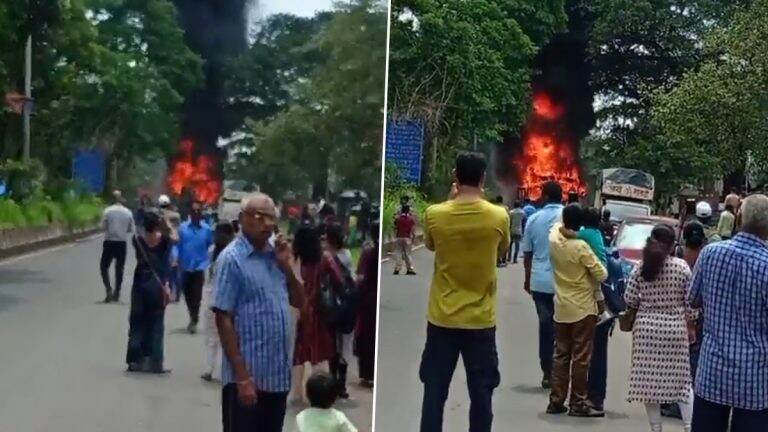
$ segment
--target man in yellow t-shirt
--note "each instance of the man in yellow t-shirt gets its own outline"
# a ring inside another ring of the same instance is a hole
[[[435,252],[434,270],[429,299],[427,338],[420,369],[420,378],[425,385],[420,432],[438,432],[442,430],[443,412],[453,374],[460,353],[465,366],[471,403],[470,422],[472,431],[490,432],[492,421],[492,394],[500,381],[495,336],[497,275],[496,266],[498,257],[506,251],[510,243],[509,217],[505,209],[485,200],[482,187],[486,168],[484,155],[477,153],[462,153],[457,156],[454,174],[454,186],[449,201],[429,207],[425,212],[423,223],[426,247]]]
[[[603,311],[603,298],[600,283],[607,279],[608,274],[606,269],[586,242],[579,239],[566,238],[561,232],[561,224],[555,224],[550,233],[549,244],[555,289],[554,313],[555,329],[555,353],[553,361],[550,402],[546,412],[550,414],[560,414],[566,412],[565,403],[570,384],[571,393],[569,415],[579,417],[599,417],[605,415],[587,403],[588,389],[588,374],[592,350],[592,344],[598,317]],[[577,204],[570,204],[563,209],[562,218],[562,225],[571,230],[578,231],[582,224],[582,208]]]

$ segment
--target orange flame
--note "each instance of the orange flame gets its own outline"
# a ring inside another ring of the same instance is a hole
[[[207,155],[194,155],[195,145],[191,139],[185,139],[180,142],[180,155],[174,161],[167,177],[167,183],[170,190],[175,196],[181,196],[186,188],[191,188],[195,198],[206,204],[216,204],[222,192],[222,184],[217,172],[217,162],[215,156]]]
[[[541,196],[541,186],[547,181],[554,180],[562,186],[565,197],[569,193],[576,192],[580,197],[586,195],[586,186],[581,177],[573,140],[558,132],[558,125],[566,108],[556,103],[549,94],[542,91],[535,91],[533,97],[533,110],[523,131],[522,147],[513,158],[512,163],[517,168],[517,176],[520,186],[531,200],[538,200]]]

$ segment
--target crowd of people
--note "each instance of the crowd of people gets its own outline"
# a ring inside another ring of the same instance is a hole
[[[282,431],[288,403],[311,406],[297,417],[299,431],[356,431],[343,413],[332,408],[337,398],[348,399],[347,380],[350,355],[356,356],[361,387],[373,388],[374,376],[378,267],[378,221],[370,224],[370,241],[365,243],[355,267],[344,227],[333,220],[333,209],[326,203],[322,216],[303,215],[292,237],[279,232],[277,207],[269,196],[256,192],[243,200],[237,221],[216,221],[207,215],[201,202],[191,202],[181,214],[166,195],[159,196],[156,207],[145,197],[134,213],[129,210],[119,190],[114,192],[114,203],[103,212],[102,225],[105,234],[100,269],[106,292],[105,303],[119,302],[129,241],[135,250],[136,264],[131,289],[126,363],[128,372],[169,374],[164,361],[164,320],[166,307],[184,297],[189,316],[188,333],[196,334],[202,312],[204,338],[203,381],[221,381],[223,430],[232,432],[249,430]],[[108,270],[115,262],[113,285]]]
[[[620,329],[632,333],[632,346],[628,394],[612,396],[644,404],[651,432],[662,431],[662,415],[676,405],[685,432],[763,432],[768,424],[768,197],[760,194],[727,196],[717,224],[711,224],[711,205],[697,205],[693,217],[685,220],[680,233],[672,226],[661,223],[654,227],[642,251],[642,257],[628,275],[606,251],[616,231],[609,214],[563,199],[563,189],[555,182],[544,183],[539,209],[530,202],[516,202],[510,211],[498,200],[487,202],[483,188],[486,166],[483,154],[461,153],[456,159],[453,187],[448,201],[428,207],[423,216],[425,246],[436,253],[428,306],[427,338],[419,372],[424,386],[421,432],[442,431],[444,406],[459,354],[465,366],[470,401],[470,432],[490,431],[493,418],[491,398],[500,381],[495,335],[496,317],[497,268],[516,262],[518,247],[523,251],[523,291],[532,298],[538,318],[539,360],[542,373],[541,386],[551,392],[546,414],[604,418],[607,397],[608,343],[618,320]],[[603,282],[609,279],[626,281],[625,289],[617,290]]]

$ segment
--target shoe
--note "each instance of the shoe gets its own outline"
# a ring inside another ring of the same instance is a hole
[[[579,407],[573,407],[569,410],[568,415],[572,417],[593,418],[598,418],[606,416],[603,410],[603,412],[598,411],[591,407],[587,405]]]
[[[546,411],[547,414],[556,415],[564,414],[564,413],[568,412],[568,410],[564,405],[560,404],[556,404],[550,403],[547,408]]]
[[[549,389],[551,388],[551,384],[550,377],[547,375],[545,375],[542,379],[541,383],[541,387],[544,389]]]
[[[406,275],[416,275],[418,274],[414,271],[412,270],[408,270],[410,271],[407,271]]]
[[[592,409],[594,412],[599,414],[599,418],[605,416],[605,412],[604,407],[602,404],[597,404],[590,402],[588,402],[588,407]]]
[[[197,330],[197,328],[196,330],[197,324],[193,322],[192,322],[187,326],[187,330],[189,334],[195,334]]]
[[[399,275],[399,270],[394,270],[393,275]]]
[[[212,382],[213,380],[212,374],[210,373],[205,373],[201,375],[201,379],[208,382]]]
[[[112,294],[111,299],[110,301],[112,302],[119,303],[120,301],[120,293],[117,291]]]
[[[147,373],[154,374],[170,374],[171,372],[171,370],[169,369],[165,369],[161,367],[156,367],[158,368],[152,368],[148,370],[147,369]]]
[[[128,363],[127,373],[128,372],[143,372],[144,370],[141,364],[137,363]]]
[[[103,303],[110,303],[112,301],[112,297],[111,294],[107,294],[104,300],[103,299]]]

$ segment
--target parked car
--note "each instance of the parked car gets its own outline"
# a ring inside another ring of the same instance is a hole
[[[642,251],[654,227],[659,224],[666,224],[672,227],[675,231],[677,239],[679,238],[681,230],[679,220],[671,218],[656,216],[645,216],[643,217],[632,217],[625,219],[618,228],[613,243],[609,249],[608,254],[619,261],[623,270],[624,277],[627,277],[634,267],[642,258]]]

